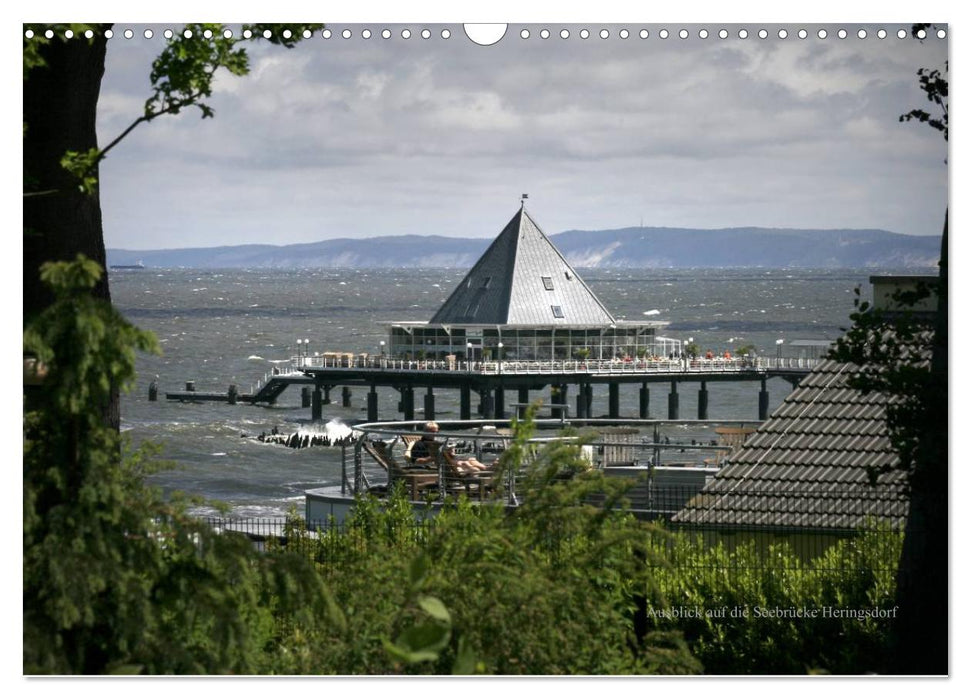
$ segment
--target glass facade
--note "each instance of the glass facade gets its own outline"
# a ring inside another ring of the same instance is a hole
[[[657,330],[665,325],[661,323],[647,324],[620,323],[604,328],[576,327],[463,326],[415,323],[405,324],[391,325],[389,348],[392,357],[404,359],[443,359],[452,354],[457,359],[487,360],[498,359],[499,343],[503,343],[502,354],[504,360],[540,361],[597,359],[601,360],[667,357],[680,353],[680,340],[657,337]]]

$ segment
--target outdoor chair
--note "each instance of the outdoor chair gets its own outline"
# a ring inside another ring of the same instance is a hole
[[[394,481],[403,481],[407,486],[411,500],[417,500],[420,492],[437,488],[439,484],[439,478],[437,470],[418,467],[402,467],[395,459],[387,443],[376,441],[364,440],[362,444],[366,452],[383,468],[387,471],[389,478],[388,487],[392,485]]]
[[[469,495],[477,495],[480,500],[484,500],[488,492],[494,490],[495,484],[496,472],[492,470],[486,471],[471,470],[461,464],[461,460],[457,458],[452,449],[445,448],[439,451],[440,460],[445,482],[446,488],[453,487],[463,490]]]

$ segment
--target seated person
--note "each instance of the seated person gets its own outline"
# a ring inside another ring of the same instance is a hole
[[[437,453],[438,443],[435,437],[439,430],[438,424],[434,422],[428,422],[425,426],[425,432],[420,440],[419,440],[412,445],[409,452],[409,458],[414,465],[430,466],[435,463],[435,456]]]
[[[472,457],[466,457],[460,458],[456,457],[453,450],[450,448],[445,451],[447,457],[461,474],[469,473],[470,474],[483,471],[491,471],[492,467],[483,463]]]

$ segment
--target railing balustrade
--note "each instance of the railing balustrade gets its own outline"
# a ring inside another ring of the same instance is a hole
[[[784,369],[810,370],[823,360],[815,358],[757,357],[709,358],[579,360],[483,360],[463,361],[390,358],[386,357],[346,358],[317,356],[313,357],[291,357],[288,367],[274,369],[273,375],[296,373],[304,369],[379,369],[393,371],[430,371],[485,375],[574,374],[594,374],[599,375],[643,373],[648,374],[678,373],[745,372]],[[267,375],[263,383],[269,380]]]

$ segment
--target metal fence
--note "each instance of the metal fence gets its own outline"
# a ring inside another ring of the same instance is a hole
[[[643,546],[639,551],[653,566],[677,570],[707,571],[729,576],[752,571],[819,570],[838,570],[859,574],[863,568],[875,575],[896,570],[903,539],[902,526],[872,518],[861,518],[856,526],[830,529],[779,525],[748,525],[722,526],[672,523],[663,517],[645,518]],[[235,532],[247,536],[260,551],[285,548],[310,555],[319,566],[332,569],[387,546],[416,547],[426,544],[440,526],[433,516],[404,523],[380,517],[362,523],[308,522],[298,519],[244,519],[206,518],[208,525],[218,532]],[[572,550],[574,533],[565,534],[551,531],[534,543],[538,554],[559,558]],[[661,500],[672,497],[668,492]]]

